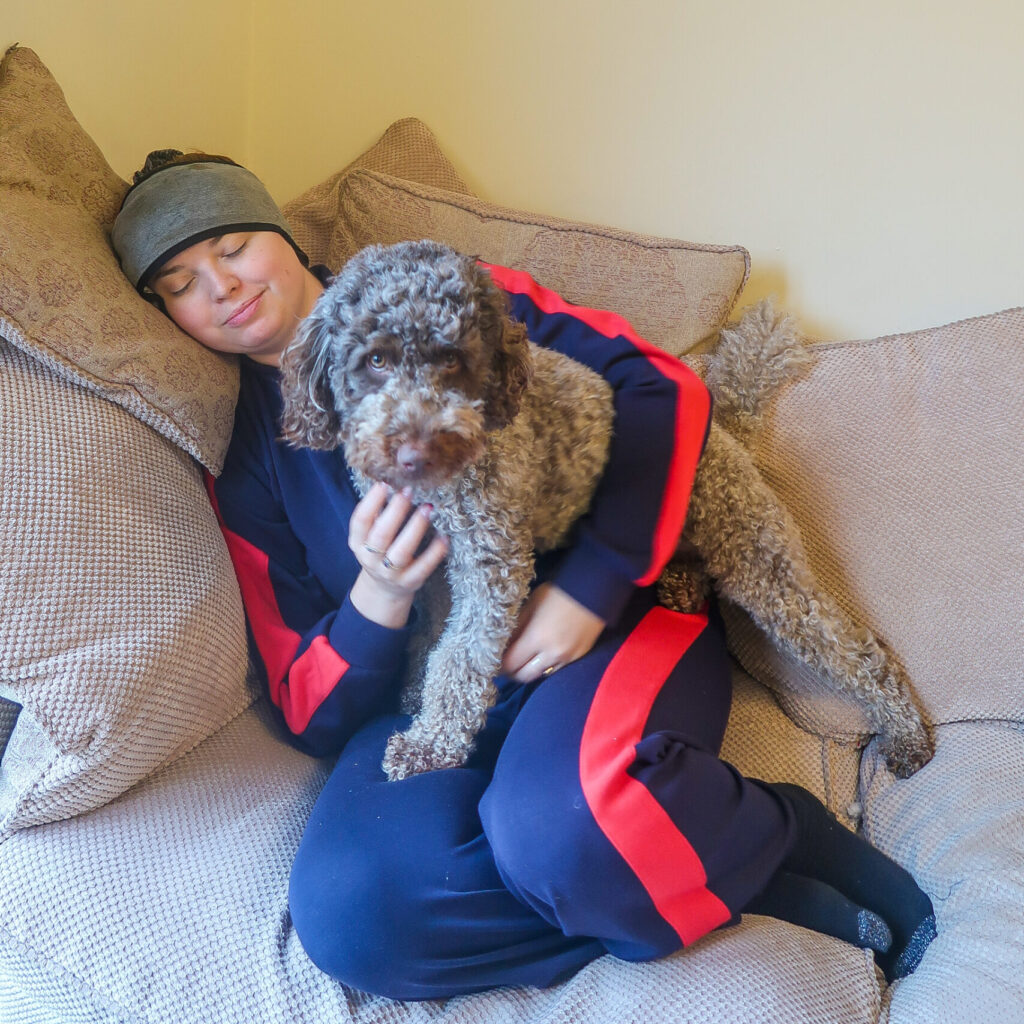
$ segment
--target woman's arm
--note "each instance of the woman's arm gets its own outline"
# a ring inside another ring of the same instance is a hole
[[[584,642],[595,633],[594,621],[581,614],[584,609],[603,622],[615,621],[635,587],[653,584],[674,551],[684,524],[695,471],[707,436],[711,409],[710,395],[700,378],[686,365],[638,336],[624,319],[615,314],[574,306],[536,283],[527,273],[489,266],[496,281],[509,294],[513,315],[525,323],[532,341],[566,354],[601,374],[614,389],[615,425],[608,463],[589,512],[580,523],[572,546],[566,551],[550,582],[581,607],[568,618]],[[551,597],[540,590],[526,610],[528,619],[510,652],[522,663],[533,646],[554,643],[559,627],[535,607],[540,602],[551,603]],[[545,630],[534,645],[527,631]],[[557,613],[565,616],[565,601],[558,602]],[[509,660],[505,670],[516,671]]]
[[[255,652],[264,671],[269,695],[298,747],[318,757],[338,751],[364,722],[394,706],[404,674],[412,596],[407,591],[410,579],[392,580],[383,593],[367,569],[353,570],[354,584],[341,602],[330,595],[307,566],[305,551],[288,520],[256,444],[247,452],[244,432],[237,427],[222,475],[216,481],[208,477],[207,483],[239,582]],[[424,517],[410,519],[412,532],[400,539],[404,518],[395,511],[404,498],[392,500],[390,522],[374,504],[380,494],[355,506],[352,542],[366,562],[374,559],[364,547],[369,530],[382,546],[410,544]],[[437,541],[408,568],[417,578],[443,557],[443,542]]]

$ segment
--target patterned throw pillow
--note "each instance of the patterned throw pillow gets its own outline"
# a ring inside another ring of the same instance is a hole
[[[434,184],[445,177],[440,172],[421,184],[380,172],[379,165],[351,166],[293,201],[284,209],[300,243],[314,259],[336,269],[357,251],[370,243],[433,238],[490,262],[527,271],[538,281],[578,305],[613,311],[625,317],[642,336],[676,355],[716,337],[738,298],[749,273],[749,255],[743,247],[713,245],[649,236],[517,211],[467,195],[458,183]]]
[[[237,383],[235,364],[196,345],[135,293],[121,274],[106,233],[126,188],[72,116],[56,83],[31,50],[15,48],[0,65],[0,454],[0,838],[13,829],[75,815],[102,805],[216,731],[251,703],[243,616],[236,581],[203,486],[200,462],[217,471],[230,434]]]
[[[9,50],[0,67],[0,329],[5,340],[31,354],[63,376],[114,401],[191,453],[213,471],[218,472],[230,436],[237,385],[236,362],[202,348],[138,295],[123,276],[107,235],[127,186],[111,169],[98,149],[72,115],[56,82],[32,50],[20,47]]]

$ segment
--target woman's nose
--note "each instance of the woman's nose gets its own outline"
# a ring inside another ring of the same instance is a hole
[[[239,282],[236,275],[222,269],[218,269],[212,273],[212,277],[211,290],[216,298],[220,298],[229,296],[237,289]]]

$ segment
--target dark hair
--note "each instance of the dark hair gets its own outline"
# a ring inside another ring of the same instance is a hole
[[[225,156],[194,152],[185,153],[175,149],[163,149],[150,152],[147,156],[142,168],[134,172],[132,182],[132,188],[146,180],[158,171],[170,166],[200,162],[222,163],[238,166],[237,162]]]

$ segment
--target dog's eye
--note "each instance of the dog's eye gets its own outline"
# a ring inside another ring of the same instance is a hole
[[[367,365],[372,369],[379,372],[386,370],[389,365],[389,361],[386,355],[380,352],[372,352],[367,359]]]
[[[453,371],[459,369],[461,365],[461,361],[458,353],[452,350],[448,350],[441,354],[438,361],[442,370],[447,371]]]

